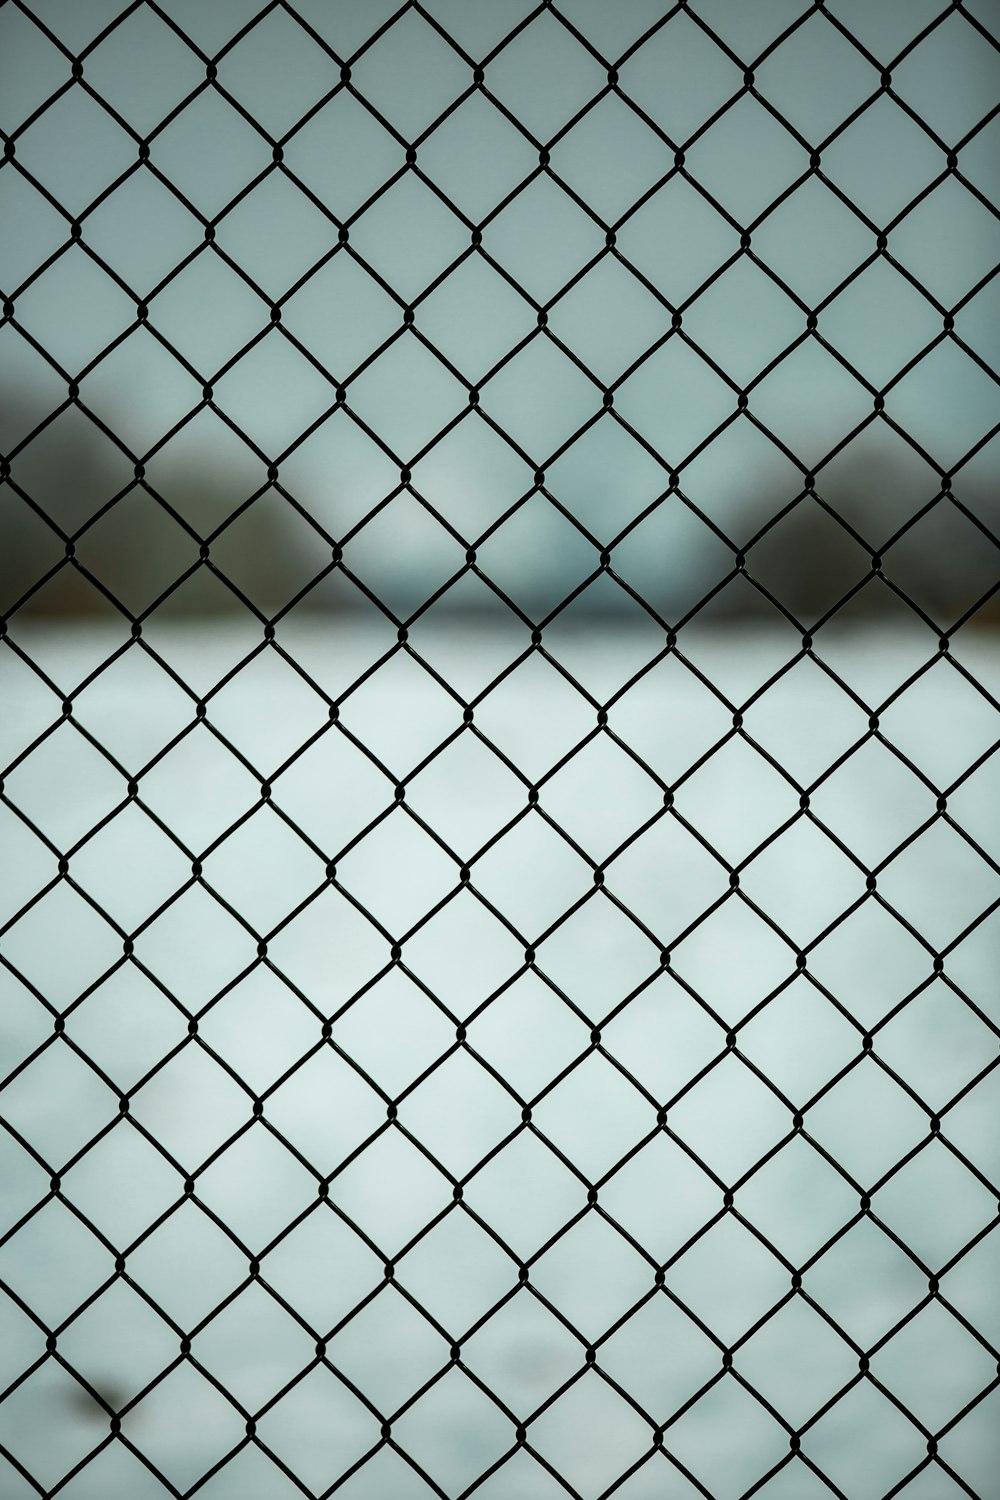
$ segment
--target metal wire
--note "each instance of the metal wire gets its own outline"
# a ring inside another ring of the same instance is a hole
[[[949,955],[1000,908],[995,899],[941,949],[879,887],[884,872],[929,829],[947,825],[983,873],[1000,876],[986,836],[961,823],[949,804],[1000,745],[998,736],[948,784],[936,785],[882,722],[906,692],[943,660],[958,671],[990,714],[1000,705],[952,651],[955,633],[996,609],[1000,541],[961,476],[1000,430],[999,423],[947,465],[891,413],[893,390],[936,349],[958,351],[996,388],[999,375],[959,330],[961,310],[994,281],[995,266],[950,306],[893,255],[892,233],[945,183],[997,223],[1000,208],[963,169],[963,155],[988,137],[1000,105],[958,139],[947,139],[894,87],[893,77],[920,45],[950,25],[995,69],[998,45],[980,6],[944,5],[894,58],[878,58],[830,4],[801,5],[758,56],[741,58],[696,0],[662,9],[619,55],[604,55],[573,4],[496,11],[512,24],[479,56],[431,8],[405,3],[357,42],[313,7],[265,5],[207,51],[181,6],[134,0],[75,54],[50,6],[5,0],[0,20],[21,22],[62,60],[50,84],[5,135],[1,177],[27,183],[59,220],[56,242],[26,274],[4,275],[3,334],[22,339],[65,393],[16,440],[0,464],[6,514],[37,529],[37,567],[8,577],[0,630],[5,651],[59,702],[2,774],[2,805],[47,852],[46,874],[0,927],[2,973],[33,997],[47,1031],[0,1083],[0,1125],[51,1182],[3,1226],[0,1249],[14,1253],[57,1202],[114,1263],[57,1325],[46,1320],[0,1268],[0,1290],[36,1330],[37,1350],[0,1394],[0,1408],[55,1362],[104,1414],[102,1436],[52,1485],[7,1441],[0,1451],[29,1494],[70,1493],[109,1444],[125,1448],[165,1495],[197,1492],[251,1448],[267,1454],[282,1493],[337,1494],[389,1449],[428,1493],[449,1494],[409,1440],[406,1419],[457,1369],[508,1426],[509,1438],[461,1492],[499,1493],[525,1453],[558,1493],[580,1494],[534,1440],[544,1418],[586,1378],[600,1378],[632,1412],[646,1436],[622,1470],[587,1493],[624,1493],[655,1464],[664,1493],[716,1494],[673,1440],[686,1414],[733,1381],[784,1433],[786,1452],[732,1493],[767,1493],[791,1473],[802,1494],[848,1493],[810,1454],[809,1434],[860,1386],[877,1389],[925,1448],[887,1493],[976,1494],[948,1457],[947,1436],[998,1389],[992,1373],[944,1426],[932,1427],[877,1375],[877,1355],[934,1306],[997,1368],[996,1338],[949,1299],[946,1278],[997,1231],[992,1216],[944,1264],[930,1263],[879,1214],[879,1197],[934,1144],[997,1201],[997,1181],[949,1132],[949,1116],[997,1067],[995,1056],[937,1107],[880,1048],[887,1027],[938,980],[995,1040],[1000,1030],[979,997],[949,972]],[[186,700],[185,723],[143,764],[129,763],[88,731],[21,629],[53,600],[85,600],[129,634],[78,686],[81,692],[129,652],[145,653]],[[865,886],[806,947],[745,889],[745,870],[794,827],[808,825],[831,841]],[[589,1029],[589,1040],[538,1093],[524,1092],[472,1044],[470,1026],[528,973]],[[860,1225],[871,1226],[901,1254],[927,1289],[874,1346],[862,1343],[810,1290],[809,1274]],[[128,1414],[182,1366],[197,1370],[246,1431],[193,1485],[179,1487],[128,1429]],[[278,925],[260,927],[212,884],[206,863],[265,803],[319,863],[315,881]],[[72,1016],[122,969],[143,974],[183,1019],[187,1031],[126,1091],[72,1034]],[[918,947],[923,971],[875,1025],[866,1022],[811,969],[811,951],[865,906],[878,906]],[[739,862],[725,857],[683,810],[683,786],[734,743],[758,755],[799,804]],[[600,1220],[645,1263],[649,1286],[597,1336],[574,1325],[534,1275],[541,1259],[586,1220]],[[805,976],[854,1033],[854,1053],[804,1101],[761,1068],[743,1044],[747,1026]],[[868,716],[868,725],[810,782],[747,729],[747,716],[805,660]],[[922,1136],[874,1181],[859,1180],[810,1127],[825,1098],[862,1065],[871,1065],[925,1117]],[[883,223],[842,190],[824,165],[849,127],[889,101],[937,155],[939,171]],[[180,1054],[200,1048],[240,1091],[246,1117],[193,1170],[135,1116],[134,1102]],[[469,1060],[516,1104],[521,1120],[459,1175],[404,1123],[406,1099],[457,1058]],[[868,269],[891,265],[937,325],[882,387],[823,334],[824,314]],[[531,1295],[573,1341],[574,1367],[532,1411],[518,1411],[467,1362],[462,1350],[517,1296]],[[392,971],[405,976],[443,1016],[454,1037],[400,1093],[339,1039],[338,1022]],[[824,786],[874,744],[915,779],[935,804],[876,864],[863,859],[815,809]],[[505,932],[523,956],[472,1015],[455,1013],[408,961],[408,950],[461,892]],[[133,308],[130,321],[76,369],[65,368],[19,317],[32,286],[74,246]],[[259,1405],[246,1404],[199,1359],[199,1338],[256,1288],[314,1344],[314,1356]],[[73,1329],[116,1282],[131,1288],[176,1340],[176,1355],[127,1401],[96,1387],[64,1351]],[[206,1038],[206,1021],[255,969],[269,970],[300,1003],[315,1035],[271,1086],[258,1090]],[[937,485],[875,550],[857,521],[825,496],[824,472],[872,424],[889,431],[936,476]],[[728,725],[675,780],[613,727],[615,704],[665,663],[680,663],[711,696]],[[268,1113],[275,1094],[319,1056],[335,1055],[381,1102],[386,1116],[330,1169],[310,1159]],[[595,743],[613,743],[659,797],[660,807],[599,861],[547,806],[547,787]],[[336,1339],[392,1285],[449,1349],[393,1410],[380,1410],[338,1359]],[[714,1046],[669,1097],[657,1097],[617,1053],[607,1029],[661,975],[672,976],[713,1028]],[[185,1204],[196,1205],[245,1263],[245,1273],[195,1324],[184,1324],[142,1284],[140,1252]],[[58,887],[71,889],[121,945],[121,955],[66,1006],[39,987],[9,953],[19,925]],[[332,373],[288,326],[285,304],[324,269],[350,261],[393,304],[397,325],[348,369]],[[144,795],[144,784],[198,724],[259,787],[259,801],[206,842],[185,836]],[[202,390],[150,449],[136,448],[88,399],[88,379],[139,328]],[[786,952],[785,972],[734,1026],[672,956],[720,910],[743,905]],[[415,809],[407,787],[462,737],[473,740],[519,787],[520,806],[469,856]],[[806,1304],[854,1364],[805,1421],[793,1421],[744,1370],[741,1353],[791,1303]],[[824,453],[804,461],[754,407],[758,388],[803,346],[820,347],[865,401],[864,414]],[[343,1207],[337,1187],[379,1142],[400,1137],[451,1186],[451,1202],[389,1252]],[[614,869],[647,831],[682,827],[718,867],[725,890],[682,927],[652,926],[614,893]],[[616,424],[662,475],[658,493],[613,534],[594,532],[546,477],[597,423]],[[199,1007],[141,959],[142,935],[194,889],[218,905],[257,948]],[[653,1141],[667,1141],[713,1185],[715,1205],[664,1261],[609,1209],[610,1189]],[[341,873],[349,856],[393,817],[421,830],[453,869],[449,889],[404,930],[391,930]],[[311,1182],[312,1196],[267,1243],[250,1241],[201,1195],[202,1178],[251,1132],[265,1132]],[[717,1368],[665,1409],[648,1407],[603,1356],[638,1307],[658,1301],[680,1311],[714,1347]],[[833,193],[868,246],[853,271],[812,306],[784,265],[757,248],[763,227],[810,181]],[[267,1443],[266,1416],[317,1369],[332,1377],[371,1414],[371,1444],[317,1484]],[[613,221],[558,170],[559,143],[611,99],[662,147],[663,169]],[[492,849],[536,820],[591,870],[592,887],[540,929],[526,932],[476,878]],[[449,699],[461,723],[411,765],[406,778],[350,727],[347,705],[401,659],[417,664]],[[743,223],[697,171],[697,144],[751,99],[808,163]],[[74,867],[127,807],[150,819],[188,873],[137,928],[75,878]],[[170,126],[205,99],[238,117],[272,158],[210,215],[158,162],[158,143]],[[797,310],[798,331],[744,382],[691,333],[699,306],[734,266],[751,265]],[[275,771],[253,763],[212,706],[264,654],[280,656],[327,718]],[[734,1061],[751,1072],[787,1120],[774,1144],[727,1181],[674,1123],[676,1112]],[[662,328],[611,384],[560,334],[557,314],[596,266],[613,266],[639,284],[661,313]],[[406,1266],[438,1225],[465,1215],[506,1259],[508,1285],[469,1326],[447,1326],[407,1287]],[[422,328],[422,308],[469,263],[489,266],[529,314],[532,324],[475,380]],[[136,1131],[177,1181],[169,1207],[126,1244],[79,1204],[65,1179],[114,1132]],[[476,1180],[528,1136],[577,1182],[580,1206],[526,1257],[474,1205]],[[535,295],[489,247],[490,225],[540,184],[557,189],[597,236],[597,247],[546,299]],[[661,352],[681,345],[728,393],[729,409],[688,453],[665,455],[632,421],[621,388]],[[316,1215],[331,1216],[382,1262],[383,1275],[330,1327],[268,1275],[284,1241]],[[547,1096],[599,1056],[647,1112],[648,1126],[595,1178],[538,1121]],[[735,424],[749,424],[798,473],[797,487],[741,541],[700,502],[687,476]],[[109,812],[63,847],[17,798],[17,774],[68,723],[121,784]],[[262,481],[209,531],[156,481],[156,455],[207,410],[263,469]],[[336,1013],[282,966],[281,933],[332,889],[350,905],[385,955]],[[67,1048],[119,1100],[119,1110],[61,1160],[49,1160],[3,1104],[53,1050]],[[730,248],[686,297],[629,259],[627,227],[646,203],[682,182],[729,228]],[[536,950],[606,902],[648,948],[648,967],[611,1013],[589,1017]],[[743,1206],[756,1179],[804,1142],[855,1203],[806,1260],[794,1262]],[[490,698],[526,663],[542,661],[578,699],[592,727],[535,777],[482,724]],[[677,1289],[680,1262],[734,1222],[772,1259],[787,1288],[729,1339]],[[69,95],[83,93],[133,152],[84,203],[67,208],[38,177],[22,139]],[[677,140],[628,92],[627,64],[686,25],[742,79]],[[132,284],[90,229],[122,185],[152,179],[201,226],[202,240],[152,284]],[[333,417],[350,422],[382,456],[395,478],[348,528],[336,535],[286,475],[298,450]],[[464,423],[484,425],[532,476],[479,535],[464,535],[418,468]],[[817,19],[868,75],[868,85],[823,140],[808,140],[766,86],[767,67]],[[478,221],[450,197],[424,160],[469,99],[480,99],[534,162]],[[349,98],[394,147],[384,182],[347,214],[296,173],[293,146],[306,125]],[[589,390],[590,413],[551,452],[532,452],[495,417],[489,394],[519,355],[533,347],[560,351]],[[143,134],[93,80],[102,50],[138,12],[156,18],[198,81]],[[339,848],[282,803],[281,778],[323,739],[349,744],[384,783],[384,806]],[[158,313],[184,271],[204,257],[221,260],[257,307],[260,328],[215,368],[196,368]],[[324,394],[307,423],[276,451],[218,401],[217,388],[266,339],[280,339],[309,365]],[[326,245],[279,297],[223,243],[226,224],[261,183],[274,183],[320,218]],[[608,589],[662,641],[614,698],[602,701],[547,642],[598,587]],[[799,639],[793,655],[742,703],[706,678],[684,635],[725,608],[734,590]],[[410,139],[364,89],[364,61],[396,30],[417,19],[466,81]],[[367,420],[355,393],[380,359],[415,344],[462,392],[463,406],[412,452]],[[415,292],[387,280],[364,240],[365,221],[401,184],[417,182],[451,222],[462,247]],[[448,681],[419,645],[419,624],[473,585],[520,635],[510,661],[473,694]],[[876,704],[867,703],[822,647],[826,628],[883,602],[927,634],[926,658]],[[700,595],[676,608],[638,587],[615,561],[651,516],[683,515],[711,535],[727,561]],[[253,624],[257,639],[207,691],[174,668],[148,627],[206,578],[229,610]],[[529,56],[549,27],[601,78],[554,136],[538,136],[490,83],[508,56]],[[83,417],[113,450],[125,476],[76,526],[35,490],[27,466],[68,411]],[[490,560],[490,541],[540,503],[579,540],[590,566],[537,610]],[[356,546],[402,495],[465,556],[405,607]],[[225,63],[276,13],[290,19],[316,73],[283,86],[295,119],[279,134],[225,83]],[[363,610],[390,629],[390,641],[338,692],[281,637],[295,610],[332,599],[334,610]],[[227,559],[226,538],[272,502],[326,560],[290,585],[278,610]],[[184,565],[154,584],[105,573],[87,546],[138,497],[185,539]],[[818,512],[859,563],[820,609],[764,561],[786,525]],[[928,516],[972,528],[981,574],[942,610],[913,581],[902,560]]]

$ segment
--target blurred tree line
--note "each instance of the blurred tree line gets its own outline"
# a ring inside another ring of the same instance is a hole
[[[239,474],[207,453],[200,459],[153,459],[139,478],[127,457],[81,412],[71,405],[51,424],[24,399],[2,402],[0,452],[19,446],[0,483],[0,612],[36,618],[115,614],[114,598],[135,616],[154,608],[167,617],[219,616],[250,604],[269,617],[302,595],[303,607],[323,610],[366,606],[365,594],[331,569],[331,547],[270,484],[251,455]],[[1000,510],[996,483],[957,477],[951,493],[938,497],[930,471],[870,440],[817,477],[816,492],[799,499],[767,475],[741,476],[728,511],[712,519],[727,540],[687,514],[684,547],[672,546],[669,530],[631,550],[639,558],[627,575],[630,583],[668,619],[680,620],[733,571],[735,555],[743,548],[745,576],[734,579],[701,610],[699,618],[722,621],[775,613],[752,579],[804,625],[812,625],[852,592],[839,617],[855,620],[910,613],[903,593],[945,630],[980,603],[977,620],[1000,620]],[[377,545],[361,531],[344,558],[372,592],[403,618],[434,592],[444,574],[431,578],[402,516],[381,526]],[[508,553],[499,583],[520,579],[517,602],[540,618],[573,588],[576,577],[558,538],[538,534]],[[296,494],[294,501],[332,526],[337,498]],[[600,607],[605,614],[624,595],[604,588]],[[584,569],[597,566],[586,543]],[[683,506],[680,497],[668,497],[663,505]]]

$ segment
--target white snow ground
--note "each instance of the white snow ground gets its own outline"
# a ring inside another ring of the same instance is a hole
[[[98,628],[15,627],[0,661],[0,764],[6,766],[0,923],[0,984],[2,1226],[23,1225],[0,1245],[1,1390],[35,1367],[0,1408],[0,1442],[48,1493],[93,1449],[98,1454],[58,1492],[75,1500],[140,1500],[168,1493],[139,1453],[183,1493],[241,1442],[243,1450],[197,1492],[214,1500],[267,1500],[302,1493],[265,1450],[320,1494],[391,1431],[391,1440],[336,1493],[385,1500],[432,1493],[398,1449],[455,1497],[514,1445],[515,1425],[464,1372],[488,1385],[527,1426],[527,1445],[475,1493],[533,1500],[567,1493],[551,1472],[593,1497],[638,1465],[616,1493],[627,1498],[742,1495],[786,1459],[759,1493],[772,1500],[831,1493],[789,1447],[789,1428],[802,1428],[801,1449],[852,1500],[881,1496],[928,1459],[927,1432],[962,1483],[931,1463],[902,1492],[911,1500],[995,1492],[997,1392],[949,1425],[997,1375],[1000,1267],[995,1226],[1000,1168],[996,1070],[948,1107],[997,1058],[999,917],[968,928],[1000,895],[1000,877],[943,818],[880,868],[1000,735],[997,713],[969,676],[1000,692],[996,638],[965,629],[944,658],[928,632],[822,633],[815,653],[850,685],[854,699],[780,630],[683,631],[678,651],[622,692],[663,640],[623,626],[545,635],[546,649],[592,695],[590,703],[520,635],[486,624],[414,629],[409,644],[458,697],[401,648],[356,691],[347,688],[395,646],[394,633],[334,619],[280,628],[275,643],[316,679],[323,698],[269,645],[217,691],[216,684],[260,645],[238,627],[149,626],[142,646]],[[998,859],[998,755],[948,795],[948,815]],[[807,787],[854,743],[862,747],[813,793],[810,812],[752,741]],[[659,785],[596,724],[606,702],[609,728],[678,792],[667,814]],[[556,1314],[596,1345],[596,1364],[536,1420],[528,1420],[585,1362],[586,1346]],[[315,1347],[371,1292],[366,1308],[328,1340],[327,1357],[379,1414],[315,1359]],[[119,1442],[69,1365],[124,1412]],[[539,804],[485,855],[476,851],[528,805],[526,777],[541,784]],[[40,1492],[0,1457],[0,1493],[14,1500]],[[260,1256],[260,1283],[209,1316],[247,1277],[247,1255]],[[389,815],[326,876],[325,863],[387,809]],[[458,883],[459,859],[509,928]],[[406,1401],[449,1363],[453,1341],[462,1359],[400,1417]],[[860,1057],[867,1027],[874,1049],[811,1107],[822,1086]],[[729,871],[787,823],[730,890]],[[752,1170],[792,1129],[798,1108],[807,1133]],[[373,1136],[319,1201],[316,1184]],[[868,729],[877,710],[881,733],[931,784],[932,790]],[[208,702],[206,723],[165,665]],[[186,1020],[225,988],[190,1040]],[[587,734],[588,746],[553,776],[550,768]],[[538,812],[550,814],[590,858],[578,855]],[[721,1345],[736,1344],[732,1374],[722,1373]],[[129,1405],[173,1361],[173,1373]]]

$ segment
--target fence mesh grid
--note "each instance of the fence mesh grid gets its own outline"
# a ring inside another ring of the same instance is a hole
[[[960,645],[996,613],[999,536],[975,474],[997,433],[995,347],[986,336],[1000,212],[988,164],[1000,106],[970,118],[949,65],[998,72],[995,10],[971,0],[862,12],[848,4],[599,6],[304,5],[60,4],[5,0],[0,35],[11,64],[0,185],[7,225],[0,338],[11,377],[43,395],[4,420],[2,640],[10,717],[0,752],[7,860],[0,940],[6,1035],[0,1102],[8,1175],[0,1264],[8,1337],[0,1398],[4,1494],[611,1495],[987,1495],[997,1456],[995,978],[961,962],[999,909],[1000,852],[981,806],[962,799],[998,751],[997,700]],[[206,421],[254,477],[213,524],[161,480],[160,457]],[[701,492],[699,463],[747,433],[784,473],[784,490],[741,534]],[[903,513],[848,514],[825,482],[852,445],[874,431],[920,468]],[[911,791],[905,821],[880,840],[827,814],[826,791],[876,752]],[[684,802],[701,773],[742,753],[779,786],[782,812],[755,822],[749,781],[732,794],[752,834],[737,854],[722,822]],[[642,499],[584,515],[560,474],[608,430],[652,479]],[[626,707],[637,687],[669,696],[678,680],[708,704],[714,729],[670,766]],[[756,710],[786,696],[802,729],[801,668],[856,717],[812,757],[753,729]],[[328,432],[367,455],[354,515],[331,520],[296,480],[296,460]],[[932,881],[925,921],[892,884],[902,862],[946,835],[976,893],[946,932],[932,917],[949,899]],[[748,694],[699,651],[701,623],[767,619],[785,644]],[[892,718],[905,700],[925,727],[943,672],[982,731],[939,775]],[[883,610],[918,644],[871,692],[842,664],[837,625]],[[434,462],[472,430],[489,460],[493,512],[473,530],[434,484]],[[782,413],[815,358],[855,405],[830,442],[798,442]],[[651,835],[710,873],[657,904],[619,874]],[[830,897],[809,932],[754,889],[754,872],[808,833],[783,880]],[[828,977],[823,956],[843,935],[894,970],[873,1008]],[[889,369],[836,318],[873,271],[892,275],[858,316],[913,336]],[[58,484],[81,490],[69,432],[101,443],[115,472],[75,514],[38,467],[70,453]],[[142,341],[156,430],[113,412],[102,379]],[[127,700],[138,728],[93,719],[94,694],[139,659],[161,696]],[[634,955],[602,1002],[566,974],[612,930]],[[265,761],[225,707],[242,690],[255,723],[285,714],[262,662],[291,694],[283,754]],[[354,823],[329,821],[294,778],[318,754],[326,777],[353,775]],[[889,1301],[877,1336],[823,1280],[835,1259]],[[590,668],[620,611],[642,648],[610,694]],[[461,755],[504,795],[466,804],[461,836],[441,817]],[[560,744],[540,759],[512,685],[534,670]],[[948,220],[967,226],[960,297],[920,248]],[[846,141],[875,163],[893,131],[916,142],[875,187],[838,169]],[[210,1147],[163,1103],[180,1078],[182,1115],[203,1089],[225,1105]],[[932,995],[946,1020],[929,1062],[896,1041]],[[589,822],[632,780],[647,811],[602,842]],[[665,600],[640,566],[663,522],[682,590]],[[761,1208],[760,1191],[792,1163],[797,1236]],[[543,1370],[529,1402],[490,1343],[498,1329]],[[304,646],[295,624],[315,605],[331,638],[358,631],[354,656]],[[333,926],[325,979],[295,967],[308,924]],[[683,597],[685,536],[710,541],[718,567]],[[294,1114],[309,1077],[339,1123],[317,1138]],[[948,441],[901,395],[930,367]],[[636,391],[663,359],[681,385],[651,418]],[[826,585],[803,593],[803,516],[818,532]],[[474,640],[460,682],[423,624]],[[435,1423],[450,1410],[481,1436],[447,1459]],[[634,224],[670,202],[657,260],[636,247]],[[541,1015],[566,1030],[557,1063],[532,1068]],[[448,1111],[462,1082],[490,1107],[482,1133]],[[745,984],[747,923],[772,957],[766,986]],[[733,997],[698,978],[701,938],[723,955]],[[594,1122],[603,1155],[548,1106],[567,1097]],[[783,1067],[758,1042],[768,1020],[802,1044]],[[138,920],[128,898],[139,860],[160,885]],[[771,345],[750,369],[738,328],[759,316]],[[98,817],[83,792],[53,815],[59,782],[108,788]],[[133,1365],[110,1377],[99,1357],[129,1327]],[[372,1006],[390,983],[405,987],[412,1026]],[[282,528],[306,538],[274,601]],[[573,888],[531,878],[538,838]],[[751,1437],[724,1475],[713,1457],[741,1422]],[[379,690],[396,706],[382,730],[355,710]],[[204,794],[185,756],[195,743],[220,771]],[[393,1199],[402,1179],[413,1201],[371,1219],[363,1193]],[[663,1006],[682,1006],[688,1044],[657,1031]],[[179,656],[170,637],[191,601],[201,623]],[[94,658],[58,654],[69,630],[99,642]],[[44,1123],[69,1088],[78,1102],[61,1134]],[[489,872],[504,848],[521,874],[502,890]],[[484,930],[506,955],[481,984]],[[203,1417],[213,1438],[187,1463],[184,1444]],[[114,1047],[123,1035],[142,1055],[126,1080]],[[474,608],[502,624],[480,655]],[[405,915],[390,921],[380,893],[395,879]],[[232,872],[252,865],[259,883],[244,902]],[[75,321],[53,279],[74,272]],[[240,1045],[259,1026],[270,1069]],[[723,1120],[729,1156],[699,1131]],[[847,1097],[837,1137],[823,1111]],[[252,1351],[278,1350],[256,1381]],[[384,563],[413,545],[413,571]],[[940,592],[962,547],[959,584]]]

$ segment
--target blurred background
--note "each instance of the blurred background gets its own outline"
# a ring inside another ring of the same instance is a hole
[[[606,548],[612,572],[676,623],[722,583],[700,618],[774,610],[732,567],[741,550],[750,576],[810,624],[863,583],[838,617],[910,612],[870,563],[942,627],[978,605],[997,578],[998,385],[997,55],[988,0],[948,10],[927,3],[690,5],[669,19],[648,0],[612,12],[595,0],[572,0],[555,16],[513,0],[496,7],[433,4],[388,24],[391,6],[316,3],[256,16],[254,4],[143,6],[53,1],[3,13],[3,124],[15,146],[0,176],[2,452],[12,455],[3,503],[0,609],[114,615],[111,593],[131,615],[369,608],[369,589],[400,619],[413,615],[453,578],[443,609],[521,611],[539,621],[588,580],[575,612],[633,611],[628,593],[596,574]]]
[[[998,1463],[998,1121],[1000,410],[1000,24],[995,0],[723,0],[522,2],[6,0],[0,12],[0,1157],[0,1495],[160,1500],[164,1493],[247,1500],[336,1491],[346,1497],[621,1495],[622,1500],[820,1496],[993,1497]]]

